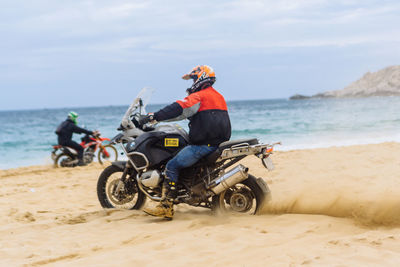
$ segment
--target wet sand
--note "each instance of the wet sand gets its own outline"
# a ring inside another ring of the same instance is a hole
[[[178,205],[174,221],[164,221],[147,215],[140,211],[103,210],[97,200],[96,182],[103,167],[94,162],[91,166],[68,169],[55,169],[51,166],[34,166],[0,171],[0,215],[0,266],[234,266],[400,266],[400,143],[384,143],[382,144],[277,152],[273,156],[276,169],[272,172],[267,172],[256,157],[250,157],[241,163],[251,168],[249,172],[266,180],[272,192],[272,199],[259,216],[224,215],[217,216],[205,209]]]

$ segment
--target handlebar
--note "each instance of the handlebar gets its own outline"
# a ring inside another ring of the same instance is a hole
[[[96,138],[99,138],[101,134],[99,131],[96,130],[94,131],[93,132],[91,135]]]
[[[120,125],[117,129],[119,131],[125,131],[127,130],[136,128],[145,131],[149,131],[154,130],[155,125],[159,122],[153,121],[142,124],[140,123],[140,119],[142,116],[146,116],[148,115],[144,115],[136,114],[131,116],[130,121],[131,123],[127,124],[129,123],[125,122],[126,125],[123,125],[122,121]]]

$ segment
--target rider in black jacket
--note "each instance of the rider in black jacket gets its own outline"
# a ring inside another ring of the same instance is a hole
[[[83,155],[84,149],[81,145],[71,139],[74,132],[79,134],[83,133],[91,135],[95,132],[87,130],[76,125],[77,123],[78,114],[72,111],[68,113],[68,118],[58,126],[56,132],[55,132],[58,136],[58,144],[60,145],[69,147],[75,149],[78,153],[78,166],[82,166],[86,164],[83,161]]]

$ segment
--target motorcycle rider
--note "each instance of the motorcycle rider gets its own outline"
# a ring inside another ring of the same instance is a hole
[[[178,180],[179,170],[193,165],[199,160],[217,149],[220,143],[224,142],[229,140],[231,135],[231,125],[226,103],[224,97],[213,88],[212,86],[216,80],[215,74],[212,68],[206,65],[201,65],[192,69],[190,73],[183,75],[182,79],[188,80],[192,78],[193,82],[191,87],[187,89],[188,96],[183,100],[179,100],[161,109],[153,114],[149,114],[141,118],[139,123],[142,125],[151,121],[174,121],[189,118],[189,137],[190,145],[185,147],[173,158],[166,164],[165,177],[162,190],[162,201],[153,209],[145,209],[144,212],[154,216],[172,219],[174,213],[173,206],[173,201],[176,194],[176,184]]]
[[[72,111],[67,114],[68,115],[67,119],[60,124],[55,132],[58,136],[58,144],[64,146],[70,147],[77,151],[78,155],[78,166],[82,166],[86,165],[83,160],[83,155],[84,149],[81,145],[71,139],[74,132],[79,134],[83,133],[91,135],[95,134],[98,131],[90,131],[83,128],[77,126],[77,122],[78,114]]]

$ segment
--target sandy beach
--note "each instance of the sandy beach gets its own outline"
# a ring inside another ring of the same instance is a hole
[[[258,216],[245,216],[229,214],[216,216],[208,210],[179,205],[173,221],[164,221],[147,215],[140,211],[103,210],[98,202],[96,192],[97,179],[103,167],[94,162],[90,166],[71,169],[56,169],[51,166],[34,166],[0,171],[0,236],[0,266],[236,266],[400,266],[400,143],[383,143],[375,145],[367,145],[281,152],[277,151],[273,156],[276,169],[272,172],[267,172],[256,157],[249,157],[242,162],[250,168],[251,173],[266,180],[272,192],[272,200]]]

